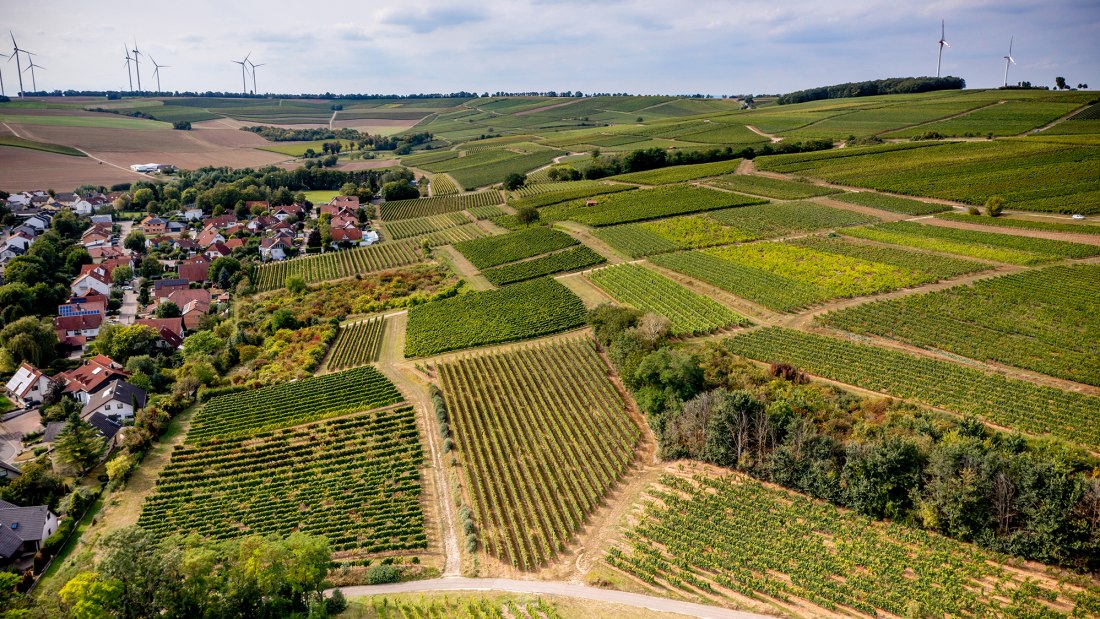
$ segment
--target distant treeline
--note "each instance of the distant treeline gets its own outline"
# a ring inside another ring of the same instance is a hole
[[[367,94],[301,93],[296,94],[276,93],[255,94],[251,93],[208,91],[201,92],[185,91],[162,92],[152,91],[79,90],[54,90],[52,91],[24,91],[24,96],[43,97],[103,97],[113,100],[117,100],[123,97],[189,97],[212,98],[262,99],[341,99],[354,100],[401,99],[477,98],[479,93],[462,91],[453,93],[422,93],[402,95],[396,94]]]
[[[241,127],[242,130],[255,133],[270,141],[280,142],[285,141],[311,141],[335,139],[354,141],[363,141],[369,138],[369,134],[350,128],[340,128],[336,129],[320,128],[291,129],[266,125],[264,126],[253,126]]]
[[[832,140],[807,140],[802,142],[792,142],[770,143],[736,149],[732,147],[716,148],[704,150],[675,151],[671,152],[659,147],[635,150],[620,156],[603,158],[599,158],[586,168],[583,174],[584,178],[592,180],[615,175],[643,171],[671,166],[704,163],[742,158],[752,159],[758,156],[815,151],[830,149],[833,145]]]
[[[965,79],[948,76],[943,78],[929,77],[915,77],[893,78],[840,84],[797,91],[780,96],[777,101],[780,105],[806,102],[827,99],[894,94],[916,93],[965,88]]]

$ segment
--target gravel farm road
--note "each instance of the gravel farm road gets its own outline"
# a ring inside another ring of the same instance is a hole
[[[592,587],[580,584],[563,582],[478,578],[452,577],[381,585],[340,587],[343,594],[348,597],[405,593],[416,593],[438,591],[488,591],[552,595],[632,606],[659,612],[675,613],[707,619],[775,619],[764,615],[645,595]]]

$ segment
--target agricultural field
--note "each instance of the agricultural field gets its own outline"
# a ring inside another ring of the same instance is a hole
[[[572,209],[565,218],[594,226],[601,226],[662,218],[671,216],[762,203],[760,200],[702,188],[683,186],[671,186],[614,195],[604,198],[596,206],[586,207],[582,204]]]
[[[0,146],[30,149],[70,156],[81,157],[86,157],[86,154],[74,148],[62,145],[39,142],[9,135],[0,135]]]
[[[666,277],[638,264],[624,264],[601,269],[588,273],[585,277],[618,301],[645,312],[651,312],[668,318],[671,324],[671,333],[675,336],[692,336],[704,334],[735,325],[747,325],[748,321],[711,299],[693,292]]]
[[[369,366],[341,372],[306,378],[296,381],[214,397],[204,404],[193,420],[186,439],[189,444],[199,444],[255,434],[263,431],[308,423],[346,414],[394,404],[402,401],[403,397],[389,380],[374,368]]]
[[[640,224],[622,224],[622,225],[603,227],[593,231],[594,236],[616,250],[632,258],[638,258],[654,254],[676,251],[680,249],[680,245]],[[703,228],[710,227],[704,221]]]
[[[978,224],[987,226],[1068,233],[1077,234],[1100,234],[1100,225],[1090,224],[1074,223],[1067,221],[1044,221],[1029,219],[1020,219],[1003,216],[997,217],[974,216],[955,212],[946,212],[935,215],[940,219]]]
[[[338,331],[337,336],[330,348],[329,356],[325,363],[326,369],[337,371],[356,367],[377,361],[380,350],[385,327],[385,319],[381,317],[376,317],[370,319],[348,324],[341,325]]]
[[[449,176],[445,174],[436,174],[430,180],[429,187],[433,197],[439,196],[456,195],[461,193],[461,189],[455,181]]]
[[[528,206],[537,208],[582,199],[589,199],[606,194],[616,193],[636,189],[631,185],[616,185],[597,182],[591,185],[586,181],[550,183],[549,185],[552,190],[533,192],[528,195],[510,201],[509,204],[516,208]],[[539,184],[532,187],[541,187],[547,184]],[[580,182],[586,183],[583,185],[576,185]]]
[[[447,172],[459,185],[468,190],[501,182],[508,175],[512,173],[521,174],[550,163],[555,157],[564,153],[555,149],[540,150],[526,154],[515,153],[509,150],[497,149],[469,155],[458,159],[447,160],[444,164],[451,164],[469,159],[478,161],[462,167],[443,166],[446,168],[440,170],[441,164],[434,164],[425,168],[438,172]],[[496,160],[479,157],[483,155],[492,155],[498,153],[505,153],[509,156]]]
[[[1078,102],[1068,102],[1008,101],[1002,104],[994,104],[959,117],[886,134],[885,137],[898,138],[909,138],[929,132],[934,132],[946,137],[973,136],[983,137],[988,135],[1001,136],[1018,135],[1042,126],[1068,113],[1081,106]]]
[[[421,504],[419,470],[423,457],[413,407],[405,407],[364,413],[307,426],[289,427],[177,447],[157,482],[155,493],[145,502],[138,525],[158,535],[195,533],[219,540],[251,534],[284,535],[297,531],[325,536],[334,552],[353,554],[404,551],[428,547]]]
[[[367,619],[450,618],[463,619],[502,619],[506,617],[517,619],[557,619],[582,617],[562,610],[560,603],[546,599],[547,596],[501,595],[465,593],[451,591],[427,596],[423,593],[400,595],[378,595],[367,598],[350,598],[349,610],[341,615],[348,618]],[[573,607],[578,603],[570,599]],[[586,603],[586,612],[590,603]]]
[[[926,273],[939,280],[993,269],[993,265],[982,262],[950,257],[918,250],[867,243],[835,234],[826,236],[810,236],[786,241],[787,244],[802,247],[829,254],[836,254],[877,263],[893,265],[902,268]]]
[[[347,140],[313,140],[315,141],[297,142],[273,142],[269,145],[262,147],[261,150],[279,153],[292,157],[301,157],[305,155],[308,150],[318,154],[324,154],[328,152],[324,150],[324,144],[329,143],[340,142],[342,146],[341,154],[355,151],[354,144]]]
[[[478,220],[487,219],[491,219],[503,216],[507,214],[503,207],[499,205],[487,205],[485,206],[480,206],[470,207],[466,210]]]
[[[1093,450],[1100,448],[1100,398],[1011,378],[950,362],[845,340],[786,329],[771,327],[731,337],[723,344],[733,353],[761,361],[791,363],[814,375],[934,406],[962,415],[972,415],[997,425],[1037,435],[1047,434],[1079,444]]]
[[[723,224],[739,229],[757,239],[775,238],[793,234],[825,229],[837,229],[876,221],[872,216],[842,209],[834,208],[808,201],[794,201],[763,204],[712,212],[708,215]]]
[[[0,123],[10,123],[24,125],[42,125],[60,127],[80,127],[118,129],[128,129],[148,131],[167,130],[171,129],[171,125],[167,123],[129,117],[113,114],[79,113],[71,115],[39,115],[0,113]]]
[[[795,181],[791,181],[752,175],[738,175],[730,174],[706,181],[708,185],[737,192],[781,200],[795,200],[840,193],[841,190]]]
[[[486,191],[476,193],[396,201],[383,203],[380,207],[381,218],[385,221],[438,215],[468,209],[474,207],[502,204],[503,200],[498,191]]]
[[[1100,288],[1100,266],[1092,265],[1058,266],[980,281],[973,284],[921,295],[866,304],[825,315],[821,320],[826,325],[853,332],[881,335],[923,347],[943,350],[980,360],[991,360],[1078,382],[1100,386],[1100,352],[1095,345],[1100,339],[1100,318],[1095,311],[1095,291]]]
[[[610,371],[589,339],[522,347],[509,352],[464,356],[437,366],[457,450],[463,461],[478,541],[486,553],[519,569],[534,570],[561,552],[632,464],[640,431],[628,413],[628,407],[609,380]]]
[[[308,283],[317,283],[411,264],[421,260],[412,242],[389,242],[375,245],[306,256],[257,266],[254,271],[255,277],[254,285],[259,293],[284,287],[287,276],[296,275],[302,276]]]
[[[500,286],[528,280],[548,275],[573,271],[597,265],[607,261],[604,257],[584,245],[550,254],[538,258],[516,262],[503,266],[483,270],[482,275],[495,285]]]
[[[469,219],[460,212],[451,212],[446,214],[389,221],[384,223],[384,230],[394,239],[401,239],[430,233],[470,223]]]
[[[611,180],[648,185],[660,185],[678,183],[703,178],[732,174],[740,164],[740,159],[710,163],[674,166],[641,172],[637,172],[610,177]]]
[[[426,243],[429,247],[435,247],[443,245],[451,245],[488,236],[488,233],[474,223],[467,223],[463,225],[447,228],[412,238],[410,240],[418,244]]]
[[[930,225],[901,221],[844,230],[844,234],[869,240],[949,253],[998,262],[1021,265],[1036,265],[1068,258],[1084,258],[1100,254],[1100,247],[1069,242]]]
[[[871,192],[847,192],[831,196],[831,199],[853,204],[899,213],[917,216],[949,211],[951,207],[947,205],[934,203]]]
[[[584,325],[586,314],[585,307],[579,298],[563,285],[550,278],[540,278],[495,290],[469,293],[452,298],[418,305],[409,309],[405,351],[406,357],[420,357],[477,346],[520,340],[556,333]]]
[[[578,241],[566,233],[548,227],[540,226],[497,236],[457,243],[454,248],[479,269],[493,267],[577,245]]]
[[[1051,617],[1088,616],[1098,593],[1097,586],[1086,579],[1035,578],[990,551],[901,524],[880,522],[740,475],[679,477],[665,474],[649,493],[650,500],[626,534],[626,541],[610,550],[605,561],[612,567],[660,589],[694,595],[701,592],[731,601],[735,594],[767,602],[778,601],[794,604],[809,615],[906,616],[971,616]]]
[[[761,157],[756,158],[757,169],[811,176],[836,183],[908,195],[933,197],[981,206],[993,195],[1003,196],[1009,209],[1070,213],[1100,213],[1100,181],[1091,173],[1100,163],[1100,145],[1064,143],[1052,137],[1010,139],[970,142],[943,142],[929,141],[886,146],[909,146],[905,148],[872,147]]]
[[[558,193],[589,190],[590,189],[609,186],[608,184],[600,180],[556,181],[536,182],[532,183],[529,178],[526,185],[509,193],[509,199],[513,202],[548,193]]]

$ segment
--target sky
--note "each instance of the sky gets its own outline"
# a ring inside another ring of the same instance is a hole
[[[163,65],[160,82],[166,91],[242,91],[240,66],[231,62],[251,54],[260,93],[388,93],[570,91],[648,94],[771,94],[836,83],[902,76],[935,75],[941,18],[947,22],[942,74],[963,77],[971,89],[1001,85],[1010,37],[1015,37],[1009,81],[1053,86],[1056,75],[1100,90],[1100,0],[932,0],[916,2],[869,0],[661,0],[359,0],[189,0],[175,3],[108,0],[1,0],[0,31],[11,30],[21,48],[34,52],[39,90],[128,90],[124,48],[134,48]],[[15,63],[0,59],[6,94],[18,91]],[[141,63],[143,88],[155,88],[151,64]],[[9,37],[0,52],[12,54]],[[30,73],[24,73],[24,86],[30,90]]]

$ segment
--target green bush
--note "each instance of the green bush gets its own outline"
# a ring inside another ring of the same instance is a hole
[[[366,581],[368,585],[384,584],[397,582],[400,578],[400,571],[397,567],[390,565],[379,565],[368,570],[366,576]]]

